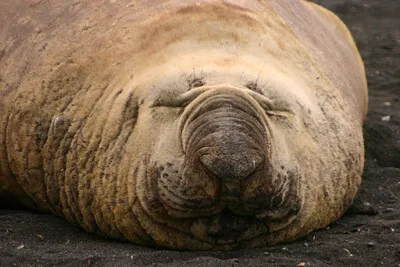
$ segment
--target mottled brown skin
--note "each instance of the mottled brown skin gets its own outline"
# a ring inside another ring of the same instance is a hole
[[[191,250],[215,250],[265,246],[296,239],[339,218],[350,205],[360,183],[363,164],[362,124],[367,110],[367,90],[363,64],[348,30],[336,16],[319,6],[301,0],[237,1],[230,0],[178,1],[20,1],[2,0],[0,6],[0,196],[4,206],[16,199],[25,205],[61,216],[91,232],[141,244]]]

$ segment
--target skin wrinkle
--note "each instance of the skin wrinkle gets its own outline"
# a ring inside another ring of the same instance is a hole
[[[3,134],[4,138],[1,146],[7,149],[4,149],[4,160],[1,160],[1,166],[2,174],[9,174],[14,183],[15,179],[15,175],[13,174],[9,165],[9,159],[10,161],[8,150],[6,144],[8,143],[7,140],[8,135],[9,137],[8,133],[7,135],[10,118],[13,115],[11,114],[10,114],[6,117],[5,126],[3,129]],[[22,190],[24,189],[22,188],[21,188]]]
[[[20,176],[24,178],[28,177],[32,175],[40,180],[41,176],[37,171],[40,166],[40,161],[38,162],[35,160],[40,159],[40,155],[38,155],[26,148],[31,142],[33,145],[33,151],[37,151],[36,132],[36,121],[32,122],[29,122],[29,127],[25,118],[26,112],[17,112],[8,118],[13,122],[18,121],[27,123],[20,126],[18,130],[26,139],[8,147],[6,143],[6,149],[10,151],[14,151],[14,156],[18,157],[22,157],[22,161],[18,163],[15,161],[15,157],[13,157],[13,153],[7,153],[11,156],[9,160],[10,160],[11,165],[13,164],[15,176],[17,177]],[[21,186],[26,193],[29,196],[37,199],[38,200],[33,200],[35,206],[39,207],[44,204],[46,200],[45,198],[40,201],[38,199],[41,199],[40,190],[44,185],[40,183],[35,185],[32,180],[28,180]],[[26,172],[19,171],[18,167],[26,168]],[[34,158],[32,160],[27,156],[31,156]],[[7,130],[13,130],[12,126]],[[7,125],[12,125],[10,121]],[[9,131],[8,136],[14,136],[9,133]]]
[[[129,124],[129,119],[128,121],[123,120],[125,121],[121,127],[122,129],[124,126],[129,129],[129,131],[126,135],[125,137],[121,137],[124,131],[125,132],[127,131],[121,130],[121,133],[118,138],[123,140],[118,141],[120,142],[120,147],[122,147],[122,151],[121,152],[115,155],[119,155],[120,159],[117,161],[121,161],[122,155],[126,153],[125,150],[124,144],[126,144],[130,136],[131,136],[135,126],[135,121],[132,126],[127,126],[128,122]],[[117,179],[117,183],[115,188],[115,192],[117,192],[117,188],[119,188],[125,184],[123,183],[120,184],[119,181],[121,179]],[[126,109],[133,108],[135,107],[129,107],[125,106],[125,108],[123,112],[124,114],[126,113]],[[129,103],[131,100],[132,95],[127,102],[125,103]],[[125,182],[126,186],[128,184],[127,181]],[[136,121],[136,118],[133,119]],[[137,116],[137,111],[136,114]]]
[[[109,152],[103,161],[100,156],[98,161],[102,167],[102,179],[105,183],[103,181],[105,193],[111,201],[105,203],[104,207],[105,211],[104,213],[108,215],[107,221],[114,221],[112,214],[113,207],[115,206],[115,195],[117,191],[116,183],[113,182],[113,177],[111,177],[106,173],[110,172],[106,168],[106,166],[110,166],[110,168],[116,169],[112,166],[115,166],[112,161],[109,157],[112,155],[117,155],[121,153],[119,150],[119,153],[113,154]],[[103,148],[105,152],[110,150],[110,146],[114,145],[115,147],[116,140],[121,133],[122,124],[118,124],[111,123],[113,128],[116,128],[116,131],[112,135],[111,137],[109,133],[104,137],[104,131],[101,138],[101,142],[98,148],[103,147],[104,140],[106,143],[104,148]],[[107,129],[109,127],[111,114],[113,115],[117,112],[113,110],[116,106],[118,110],[119,105],[116,105],[117,98],[119,97],[119,93],[116,95],[112,96],[111,109],[106,118],[105,119],[106,122],[103,129]],[[97,149],[96,157],[103,150]],[[121,114],[118,115],[121,117]]]
[[[48,177],[54,177],[54,165],[46,163],[50,161],[47,155],[42,153],[43,162],[44,182],[46,188],[45,192],[49,198],[49,200],[53,207],[51,207],[52,212],[59,213],[61,212],[58,209],[59,201],[58,197],[56,201],[54,198],[58,196],[59,189],[58,185],[54,186],[55,182],[50,182]],[[44,145],[44,150],[52,138],[57,140],[60,134],[56,132],[60,130],[60,124],[66,123],[62,117],[56,116],[52,118],[48,132],[48,137],[49,137]],[[52,152],[53,158],[55,162],[60,158],[53,150]],[[53,190],[57,186],[58,190]],[[59,127],[56,127],[58,123]],[[65,132],[63,136],[67,133]]]
[[[259,136],[263,136],[263,132],[260,128],[253,125],[255,123],[250,123],[248,120],[253,119],[251,120],[256,120],[258,119],[251,115],[238,110],[234,110],[236,108],[222,107],[215,110],[210,114],[204,113],[200,116],[204,117],[211,116],[215,116],[215,121],[208,121],[208,124],[214,123],[218,123],[217,118],[220,118],[229,120],[229,122],[225,122],[228,125],[222,125],[221,124],[220,131],[228,126],[230,122],[236,121],[235,125],[236,126],[232,128],[240,128],[240,126],[243,126],[242,128],[245,128],[243,125],[244,123],[247,127],[246,128],[251,129],[249,132],[254,133]],[[197,127],[201,126],[201,121],[198,116],[198,118],[197,118],[190,123],[192,124],[200,124]],[[238,116],[237,117],[237,113],[243,113],[243,116],[247,116],[247,120],[243,119]]]
[[[259,114],[258,113],[256,107],[254,107],[253,103],[245,103],[247,104],[246,109],[235,103],[238,100],[232,101],[232,96],[226,95],[221,94],[221,95],[214,96],[211,100],[208,99],[204,100],[205,104],[203,102],[202,104],[207,107],[215,105],[215,103],[220,104],[225,104],[224,98],[225,97],[227,98],[226,103],[227,101],[227,104],[233,103],[232,105],[236,104],[237,105],[233,107],[247,113]],[[242,99],[244,98],[240,99],[244,102],[247,101],[249,101],[249,99]],[[197,113],[201,113],[201,109],[195,113],[197,116]],[[195,114],[194,116],[193,114],[193,121],[196,117]],[[249,110],[250,107],[252,109],[250,113]],[[213,111],[214,108],[209,111]],[[222,100],[218,99],[221,98],[222,98]],[[231,105],[227,106],[230,107],[230,106]],[[202,108],[205,109],[205,107]]]
[[[45,146],[50,146],[49,147],[48,154],[43,154],[47,158],[45,162],[47,165],[45,172],[48,175],[45,175],[45,180],[47,187],[46,193],[50,196],[51,202],[54,206],[56,211],[59,216],[62,212],[61,199],[61,191],[62,177],[65,176],[66,166],[66,160],[65,153],[67,153],[67,148],[69,148],[72,140],[71,134],[69,130],[71,126],[68,120],[67,121],[68,125],[65,130],[65,135],[64,133],[58,142],[58,138],[55,140],[48,140]],[[50,159],[51,155],[56,154],[55,160],[53,165]],[[53,176],[59,178],[56,180],[52,180]],[[55,134],[53,135],[48,135],[53,139]],[[52,191],[50,191],[50,187],[52,187]],[[51,164],[47,164],[48,162]]]
[[[70,193],[71,199],[67,202],[71,203],[68,205],[72,205],[75,210],[74,215],[75,213],[75,220],[84,225],[85,224],[84,222],[82,210],[80,207],[80,201],[78,200],[82,199],[79,195],[83,192],[80,190],[80,183],[81,179],[78,178],[79,176],[78,168],[71,168],[73,169],[73,173],[69,173],[69,175],[65,175],[65,177],[71,176],[70,177],[75,179],[70,180],[69,184],[73,184],[74,186],[73,190],[71,195]],[[78,152],[74,155],[76,160],[77,164],[79,164],[79,157]],[[65,170],[69,169],[68,168],[68,159],[65,166]],[[66,177],[64,182],[68,183],[68,179]],[[82,132],[78,130],[78,133],[82,133]],[[73,141],[72,140],[71,145],[75,142]],[[82,142],[85,143],[85,141]]]
[[[68,151],[76,151],[74,156],[75,160],[79,165],[83,163],[87,166],[86,164],[88,163],[90,158],[88,157],[78,157],[78,153],[79,147],[85,147],[85,143],[88,143],[83,139],[85,139],[82,134],[82,131],[85,126],[85,124],[90,117],[91,117],[93,113],[93,109],[89,109],[89,114],[84,117],[81,121],[79,121],[77,126],[72,125],[68,128],[68,132],[72,132],[76,131],[77,135],[71,136],[71,142],[64,144],[60,148],[66,145],[69,147]],[[63,200],[69,193],[61,194],[65,190],[60,190],[61,195],[60,198],[64,206],[68,207],[71,204],[67,204]],[[61,168],[67,171],[69,162],[72,161],[66,158],[65,165]],[[101,94],[96,100],[95,98],[95,104],[99,101],[102,96]],[[89,84],[88,89],[93,88],[93,86]],[[77,197],[75,197],[75,203],[79,203],[77,201]],[[84,221],[80,222],[84,225],[87,225]],[[83,212],[80,207],[78,212]],[[64,181],[59,184],[65,184],[65,178]],[[73,126],[75,130],[70,131]],[[84,159],[84,162],[80,162],[82,158]],[[61,156],[65,152],[60,152]],[[75,145],[76,150],[72,149]],[[64,137],[63,143],[66,141]],[[72,184],[78,184],[77,182]],[[70,201],[66,202],[70,203]],[[78,219],[77,217],[74,219]],[[66,177],[67,175],[63,176]],[[89,215],[84,214],[87,216]],[[80,190],[75,190],[78,191]],[[88,219],[91,220],[93,219]]]
[[[146,239],[142,229],[139,223],[135,217],[134,208],[137,204],[137,197],[135,192],[136,182],[135,176],[136,177],[139,170],[139,166],[131,167],[133,168],[123,169],[127,162],[129,163],[133,161],[129,156],[131,155],[124,152],[121,164],[118,165],[118,176],[117,183],[124,185],[123,188],[126,188],[126,194],[124,194],[124,190],[119,191],[117,197],[117,204],[114,210],[115,217],[118,217],[117,214],[121,214],[123,220],[119,222],[116,222],[116,226],[119,230],[119,231],[124,233],[125,238],[129,240],[138,237],[140,242]],[[132,134],[133,130],[132,128],[131,131],[127,137],[128,141]],[[133,230],[131,225],[129,224],[129,220],[135,226]],[[132,126],[135,127],[136,123]],[[117,213],[115,212],[120,211]],[[127,229],[124,231],[122,230]]]
[[[165,197],[171,201],[170,203],[175,204],[183,208],[179,210],[181,211],[187,211],[189,210],[193,212],[193,211],[197,211],[199,207],[197,204],[198,200],[193,200],[185,196],[179,196],[176,192],[168,190],[168,195],[169,197]],[[183,203],[180,201],[173,201],[170,197],[172,196],[178,198],[178,200],[183,200],[187,203]],[[162,203],[170,208],[172,208],[178,210],[180,209],[179,208],[174,205],[169,206],[167,203]],[[214,207],[211,207],[211,211],[215,209]],[[192,201],[193,205],[188,204]],[[162,196],[160,200],[163,201]]]
[[[76,161],[79,164],[84,164],[85,168],[83,168],[89,172],[93,172],[92,162],[95,162],[95,154],[92,153],[95,151],[99,151],[99,148],[101,140],[98,136],[103,136],[104,127],[100,127],[100,134],[97,132],[92,132],[91,136],[86,137],[88,141],[83,141],[83,145],[87,143],[88,151],[84,157],[81,157],[85,160],[82,162],[77,156]],[[104,89],[94,103],[87,117],[80,126],[79,130],[82,134],[85,128],[89,128],[88,123],[93,120],[97,113],[95,112],[105,96],[105,92]],[[92,216],[91,220],[94,220],[99,228],[100,228],[103,220],[102,209],[96,207],[96,196],[95,192],[91,204],[92,209],[91,210]],[[96,179],[99,183],[99,187],[96,187],[96,183],[91,183],[90,187],[98,188],[102,188],[101,183],[102,179]],[[78,143],[79,138],[78,140],[75,136],[75,142]],[[96,123],[104,125],[101,121]],[[82,140],[86,139],[86,138],[82,138]],[[85,178],[81,179],[85,181]],[[101,109],[104,110],[103,106]],[[82,173],[80,176],[83,177]],[[101,120],[104,121],[104,119]]]
[[[64,142],[66,142],[66,138],[71,138],[71,134],[70,134],[73,130],[71,132],[71,128],[75,128],[77,133],[77,136],[80,136],[81,130],[80,130],[82,126],[84,121],[86,121],[86,118],[82,118],[84,119],[80,122],[79,122],[77,127],[72,124],[68,128],[66,135],[70,137],[64,137],[63,141],[61,141],[58,152],[61,156],[62,155],[66,152],[63,152],[63,151],[67,145],[68,146],[70,151],[71,149],[73,144],[76,143],[76,139],[75,141],[71,140],[72,142],[67,141],[67,143]],[[77,90],[78,92],[82,92],[83,90],[81,89],[87,88],[86,91],[87,93],[92,87],[91,85],[87,86],[84,86],[84,82],[81,82],[81,86],[79,86]],[[61,110],[61,112],[64,112],[69,109],[69,108],[75,100],[73,99],[75,98],[71,98],[71,99],[68,106],[65,106],[59,110]],[[61,170],[67,170],[67,165],[62,164],[64,165],[61,168]],[[73,202],[76,202],[78,196],[74,196],[72,197],[76,200]],[[64,194],[61,194],[61,198],[63,198],[62,195]],[[65,161],[65,164],[67,164],[67,161]],[[61,184],[65,182],[60,182],[60,184]],[[75,156],[77,159],[77,154]],[[75,99],[77,98],[76,96]]]
[[[221,121],[216,119],[212,120],[208,120],[206,123],[202,123],[204,119],[208,118],[204,118],[197,123],[200,125],[193,125],[191,126],[196,128],[193,130],[187,131],[192,134],[190,134],[191,138],[187,141],[188,147],[195,147],[196,149],[195,150],[191,149],[190,151],[193,155],[194,154],[198,151],[197,147],[200,145],[205,146],[199,141],[206,139],[205,133],[207,133],[207,136],[217,132],[222,132],[227,129],[232,128],[236,131],[238,131],[237,127],[221,127],[221,129],[213,129],[214,127],[211,126],[216,123],[216,126],[221,125]],[[265,136],[260,134],[257,139],[260,140],[264,140],[259,138],[263,136]],[[229,120],[227,123],[226,121],[226,126],[229,126]],[[227,116],[224,116],[223,119],[226,120]],[[195,120],[192,124],[196,124]],[[212,132],[210,132],[210,127],[212,130],[213,128]],[[248,131],[249,133],[253,133],[254,132]],[[247,124],[249,122],[243,122]],[[212,114],[215,115],[217,114]]]
[[[185,200],[185,202],[198,202],[198,200],[191,200],[190,198],[179,196],[176,192],[168,190],[167,192],[169,197],[165,197],[161,196],[160,200],[163,205],[169,207],[165,210],[172,209],[176,211],[189,212],[193,212],[193,211],[197,212],[199,207],[200,206],[196,205],[191,206],[186,203],[182,203],[181,201],[173,201],[170,196],[178,198],[178,200]],[[174,204],[174,205],[168,205],[168,203],[165,203],[165,200],[171,200],[167,202]],[[178,207],[174,206],[177,205],[181,207],[183,209],[179,209]],[[213,208],[212,207],[211,211],[215,209]],[[195,208],[197,209],[193,209],[193,207]]]
[[[63,208],[63,211],[65,206],[69,207],[73,206],[78,214],[74,214],[69,216],[74,216],[73,218],[82,224],[84,224],[82,220],[82,211],[78,208],[79,202],[77,202],[79,198],[76,194],[79,194],[78,190],[79,184],[79,180],[76,178],[80,176],[78,171],[79,167],[79,158],[80,160],[79,148],[83,147],[87,143],[84,139],[82,129],[84,121],[78,126],[76,133],[78,134],[72,134],[70,137],[71,141],[67,141],[66,145],[69,147],[68,151],[75,151],[67,154],[63,168],[64,174],[60,183],[61,192],[60,197]],[[76,190],[75,194],[69,194],[70,187],[73,187],[72,191]],[[78,139],[76,138],[81,138],[82,141],[78,143]]]
[[[154,216],[154,214],[148,212],[148,208],[144,205],[144,202],[142,202],[140,206],[141,207],[140,210],[142,210],[146,215],[150,217],[158,223],[166,226],[170,228],[172,227],[173,229],[178,231],[182,231],[182,223],[183,223],[182,219],[173,218],[168,216],[167,217],[166,219],[161,218],[156,216]],[[146,172],[145,178],[147,181],[153,177]],[[175,221],[176,221],[180,222],[176,225],[170,223]],[[151,183],[145,183],[146,187],[149,184],[153,183],[155,182],[149,182]],[[153,192],[150,190],[146,190],[146,192]],[[142,226],[143,227],[144,227],[143,223]],[[155,204],[154,202],[153,205]],[[148,230],[147,231],[149,234]]]
[[[181,200],[185,200],[187,202],[191,202],[194,204],[196,204],[196,200],[194,200],[190,199],[190,196],[185,196],[177,195],[182,192],[171,190],[169,188],[169,184],[171,183],[166,183],[168,182],[164,181],[163,177],[160,177],[160,182],[162,183],[162,187],[166,189],[168,193],[169,193],[173,196]],[[176,203],[182,207],[187,206],[191,206],[187,204],[189,203],[182,203],[178,204],[176,201]],[[161,195],[161,201],[163,197]],[[168,197],[166,194],[165,197]],[[160,193],[164,193],[166,192],[162,192]],[[174,189],[173,186],[172,189]]]
[[[194,107],[196,108],[193,110],[190,109],[190,107],[188,107],[188,111],[189,110],[191,114],[195,114],[196,115],[190,115],[187,117],[186,118],[185,113],[183,113],[181,121],[181,127],[178,127],[181,129],[183,125],[183,129],[180,131],[184,133],[188,131],[185,129],[187,126],[189,121],[191,121],[195,120],[197,114],[199,114],[201,109],[200,110],[201,106],[200,103],[204,102],[208,105],[212,105],[212,101],[211,103],[204,98],[204,96],[202,100],[198,100],[197,103],[198,108]],[[186,142],[185,139],[182,139],[182,144],[187,144],[187,140]],[[254,114],[258,114],[257,110],[254,110]],[[254,108],[252,104],[251,106],[253,108]],[[185,146],[184,149],[185,151]],[[221,97],[223,97],[222,95]],[[247,112],[246,110],[245,112]],[[184,135],[183,136],[184,138]]]

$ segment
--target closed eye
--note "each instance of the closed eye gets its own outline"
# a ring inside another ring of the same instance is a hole
[[[249,89],[250,89],[250,90],[263,95],[263,90],[262,92],[261,88],[258,87],[257,83],[251,82],[249,83],[248,83],[244,86]]]
[[[190,89],[203,86],[205,85],[205,82],[203,78],[191,78],[187,80],[188,86],[189,84],[189,89]]]
[[[249,93],[260,105],[268,116],[278,116],[283,118],[287,118],[292,115],[295,113],[289,108],[289,104],[281,101],[276,101],[272,100],[257,92],[251,91],[249,91]]]

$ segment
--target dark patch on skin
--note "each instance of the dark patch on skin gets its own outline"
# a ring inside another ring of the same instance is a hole
[[[247,229],[254,223],[255,217],[240,217],[234,214],[228,210],[223,210],[214,220],[210,220],[207,224],[208,232],[210,236],[216,239],[221,241],[225,239],[232,240],[237,240],[246,229]]]
[[[44,123],[36,122],[35,125],[35,129],[36,135],[35,142],[37,146],[38,147],[42,147],[45,142],[46,142],[48,134],[49,126],[50,128],[50,123]],[[49,121],[48,119],[47,121]]]
[[[117,91],[114,96],[116,97],[122,93],[123,91],[123,89],[121,89]]]
[[[125,124],[129,122],[132,122],[132,131],[136,123],[139,111],[139,106],[137,102],[137,98],[135,96],[134,98],[133,92],[131,92],[128,97],[126,102],[125,103],[123,115],[124,115],[124,120]]]

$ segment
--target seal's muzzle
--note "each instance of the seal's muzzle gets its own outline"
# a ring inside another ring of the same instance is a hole
[[[244,181],[262,169],[268,159],[268,139],[267,130],[257,103],[252,97],[242,90],[234,88],[220,86],[207,92],[195,99],[194,104],[188,106],[189,115],[182,130],[182,140],[186,156],[185,172],[188,176],[193,171],[202,172],[206,179],[214,179],[218,186],[217,195],[226,204],[239,202],[244,191]]]

